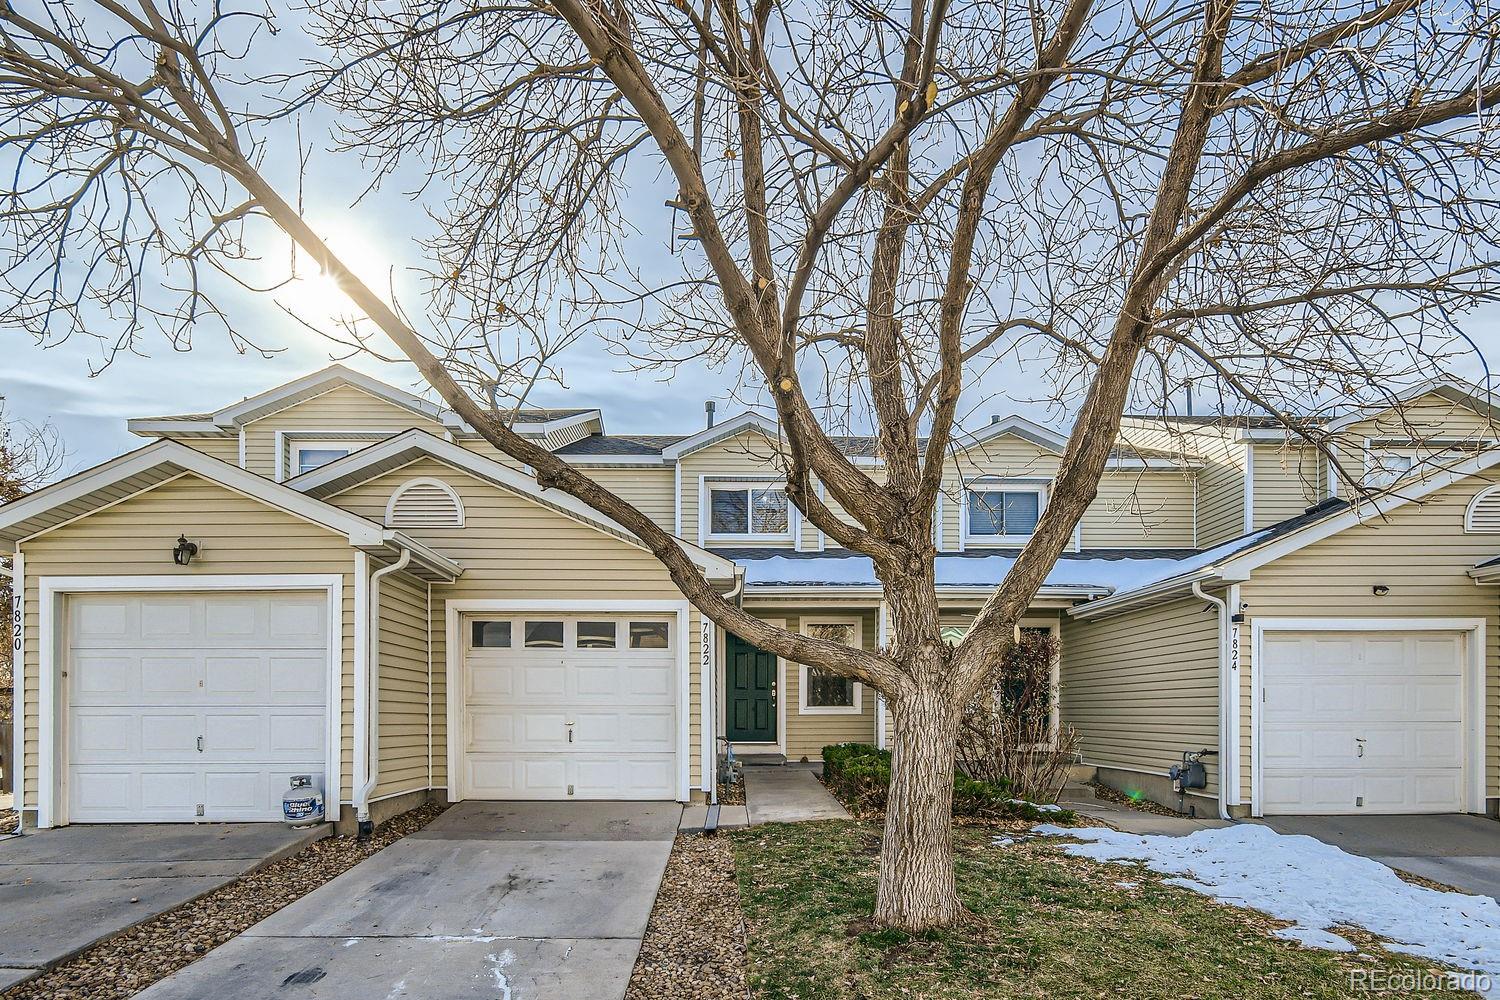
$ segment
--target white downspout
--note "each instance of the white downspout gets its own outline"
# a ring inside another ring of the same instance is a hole
[[[379,703],[380,582],[384,576],[406,568],[411,563],[411,550],[403,548],[398,561],[371,573],[368,591],[368,652],[365,665],[367,673],[365,684],[365,717],[361,722],[365,729],[366,780],[355,796],[356,817],[362,836],[367,834],[367,826],[370,820],[369,800],[379,780],[378,726]]]
[[[1218,779],[1217,802],[1220,820],[1231,820],[1227,804],[1227,770],[1230,759],[1226,744],[1229,737],[1228,710],[1231,704],[1227,693],[1229,669],[1229,650],[1228,631],[1230,611],[1225,601],[1208,593],[1202,589],[1201,581],[1196,580],[1191,584],[1194,595],[1216,606],[1218,614],[1218,655],[1217,660],[1219,713],[1218,720],[1218,754],[1217,763]]]

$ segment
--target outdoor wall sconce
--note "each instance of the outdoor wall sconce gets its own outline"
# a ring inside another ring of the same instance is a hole
[[[172,554],[174,563],[181,566],[188,566],[193,558],[199,551],[198,544],[187,540],[185,535],[180,535]]]
[[[1382,584],[1377,584],[1372,587],[1373,596],[1384,597],[1388,595],[1390,591],[1389,586]]]

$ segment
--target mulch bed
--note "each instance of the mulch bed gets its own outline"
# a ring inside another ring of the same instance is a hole
[[[1129,807],[1145,813],[1169,817],[1182,818],[1185,814],[1164,806],[1145,798],[1135,799],[1112,787],[1095,780],[1087,783],[1094,791],[1098,799],[1118,805]]]
[[[746,805],[744,781],[742,781],[731,785],[720,784],[718,790],[718,796],[717,800],[720,805]]]
[[[429,804],[413,809],[377,827],[369,841],[363,843],[352,837],[333,837],[318,841],[292,856],[256,870],[223,887],[99,943],[59,965],[0,994],[2,1000],[119,1000],[132,996],[183,967],[278,910],[398,840],[420,830],[444,810],[442,806]]]
[[[745,935],[732,849],[726,837],[688,834],[676,838],[626,994],[626,1000],[747,1000],[745,973]]]

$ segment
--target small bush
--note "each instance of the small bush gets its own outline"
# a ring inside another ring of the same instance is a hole
[[[883,811],[886,805],[891,776],[892,753],[869,744],[846,743],[823,747],[822,753],[824,764],[823,779],[830,789],[851,811],[862,814]],[[1007,783],[997,783],[976,779],[955,771],[952,813],[956,816],[997,818],[1008,817],[1066,822],[1074,818],[1068,811],[1043,811],[1030,803],[1017,801]]]

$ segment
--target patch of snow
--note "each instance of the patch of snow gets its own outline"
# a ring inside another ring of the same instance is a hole
[[[358,944],[362,939],[358,937],[353,937],[345,940],[342,944],[343,947],[347,948]]]
[[[997,836],[992,839],[991,844],[994,846],[1008,846],[1014,843],[1014,841],[1011,837]]]
[[[1041,804],[1033,803],[1027,800],[1013,798],[1008,800],[1010,804],[1028,806],[1044,813],[1061,812],[1063,807],[1055,804]]]
[[[1033,829],[1040,835],[1077,838],[1088,843],[1062,845],[1067,854],[1109,862],[1142,862],[1152,870],[1177,877],[1166,881],[1235,906],[1254,909],[1295,925],[1276,932],[1278,936],[1327,950],[1354,951],[1354,946],[1329,928],[1345,925],[1359,926],[1391,942],[1393,950],[1484,973],[1500,982],[1500,903],[1491,898],[1434,890],[1404,882],[1388,867],[1305,835],[1281,835],[1255,823],[1197,832],[1184,836],[1133,835],[1100,828],[1071,829],[1043,823]]]
[[[1044,586],[1093,586],[1107,588],[1118,594],[1212,565],[1215,561],[1260,541],[1270,529],[1266,529],[1184,558],[1145,557],[1141,558],[1060,558],[1046,577]],[[818,585],[873,586],[878,583],[871,558],[858,553],[840,553],[799,558],[780,555],[742,560],[747,585]],[[1014,555],[996,553],[987,555],[937,555],[935,564],[937,586],[995,586],[1002,582],[1015,561]]]
[[[1138,888],[1138,883],[1127,881],[1119,881],[1115,883],[1116,887],[1126,889],[1133,889]]]

